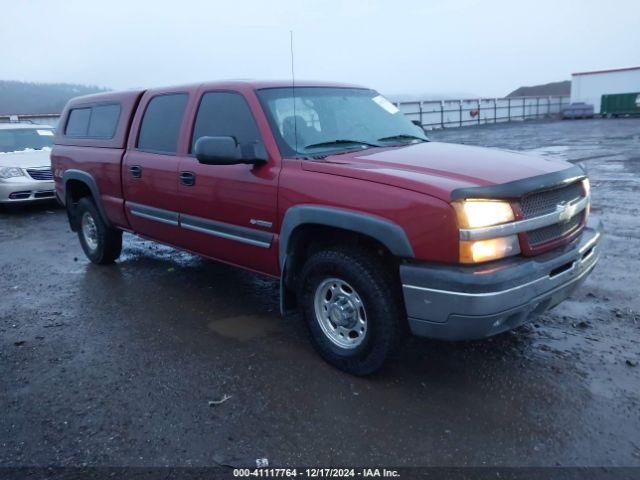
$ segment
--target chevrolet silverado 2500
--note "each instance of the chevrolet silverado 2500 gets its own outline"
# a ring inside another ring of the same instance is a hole
[[[566,162],[506,151],[432,142],[390,102],[374,90],[345,84],[266,82],[232,81],[92,95],[71,100],[62,115],[51,155],[58,199],[66,205],[69,221],[90,261],[99,264],[113,263],[120,255],[123,230],[191,252],[279,279],[281,312],[301,311],[314,346],[324,359],[345,371],[362,375],[378,370],[406,333],[447,340],[480,339],[511,329],[564,300],[589,275],[598,260],[602,228],[598,220],[590,217],[590,186],[583,168]]]

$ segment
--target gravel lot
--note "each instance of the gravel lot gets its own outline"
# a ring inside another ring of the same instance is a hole
[[[369,379],[354,378],[329,367],[313,352],[299,318],[278,316],[277,283],[243,272],[126,235],[123,257],[114,267],[95,267],[85,259],[75,235],[68,228],[64,211],[52,205],[10,209],[0,216],[0,466],[35,465],[116,465],[139,466],[241,464],[266,456],[272,465],[363,465],[640,466],[640,168],[640,118],[511,124],[432,132],[431,139],[519,150],[585,162],[593,181],[594,214],[602,216],[607,233],[600,265],[574,297],[534,322],[510,333],[480,342],[450,343],[412,339],[386,369]],[[210,406],[209,401],[230,397],[223,404]]]

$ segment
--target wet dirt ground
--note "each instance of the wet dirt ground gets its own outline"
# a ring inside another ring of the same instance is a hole
[[[156,466],[242,464],[264,456],[274,465],[489,465],[516,466],[595,465],[640,466],[640,154],[640,118],[515,124],[432,132],[431,139],[522,150],[586,163],[593,182],[593,214],[602,216],[607,232],[600,264],[574,297],[529,325],[485,341],[457,343],[412,339],[384,370],[370,378],[353,378],[327,365],[313,352],[299,318],[279,318],[276,282],[126,235],[123,256],[114,267],[97,267],[87,262],[62,210],[50,205],[13,209],[0,215],[0,466],[33,465],[99,465]]]

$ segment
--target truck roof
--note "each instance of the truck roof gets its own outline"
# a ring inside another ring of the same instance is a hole
[[[271,88],[290,88],[292,85],[291,79],[285,80],[263,80],[241,79],[233,79],[229,80],[225,80],[205,82],[153,88],[144,91],[150,93],[174,91],[185,91],[225,89],[241,91],[266,89]],[[296,80],[295,87],[323,87],[346,88],[367,88],[359,85],[338,82],[316,81],[304,80],[300,81]]]
[[[101,103],[107,103],[110,101],[116,101],[120,102],[124,98],[138,98],[141,94],[145,92],[145,89],[131,89],[129,90],[113,91],[91,94],[72,98],[67,104],[66,108],[71,106],[75,107],[92,104]]]
[[[91,104],[106,102],[113,100],[120,100],[125,96],[137,97],[148,91],[153,92],[157,90],[167,91],[168,90],[195,90],[201,88],[224,89],[243,89],[248,88],[256,90],[271,88],[281,88],[292,87],[292,79],[281,80],[229,79],[231,80],[224,80],[157,87],[146,89],[132,89],[99,93],[76,97],[70,100],[69,104],[75,106],[92,103]],[[360,85],[338,82],[319,81],[307,80],[295,81],[295,87],[325,87],[348,88],[367,88]]]
[[[291,87],[292,83],[291,79],[281,80],[267,80],[245,79],[232,79],[228,80],[224,80],[196,83],[184,85],[177,85],[173,87],[162,87],[162,90],[167,90],[168,88],[183,89],[208,88],[216,88],[235,89],[250,88],[256,90],[270,88],[282,88]],[[359,85],[339,82],[316,81],[310,80],[296,80],[295,87],[327,87],[350,88],[366,88]]]
[[[360,85],[343,82],[322,81],[308,80],[295,80],[295,87],[322,87],[363,88],[367,88]],[[249,80],[241,81],[251,86],[255,89],[286,87],[292,87],[292,82],[290,78],[285,80]]]

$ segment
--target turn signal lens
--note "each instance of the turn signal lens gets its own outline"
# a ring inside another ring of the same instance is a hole
[[[517,235],[509,236],[492,239],[473,241],[460,241],[460,259],[461,263],[476,263],[489,261],[506,257],[520,253],[519,243]]]
[[[507,202],[491,200],[466,200],[458,202],[452,204],[456,212],[460,228],[477,228],[491,226],[509,222],[515,219],[513,211],[509,203]]]

